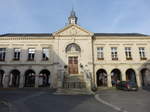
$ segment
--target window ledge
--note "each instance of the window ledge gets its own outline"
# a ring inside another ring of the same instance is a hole
[[[104,60],[104,58],[97,58],[97,60]]]
[[[142,60],[147,60],[147,58],[139,58]]]
[[[113,62],[114,61],[118,60],[118,58],[112,58]]]
[[[49,61],[49,59],[43,59],[40,61]]]
[[[126,58],[126,60],[132,60],[132,58]]]
[[[36,61],[34,60],[28,59],[27,61]]]
[[[13,61],[20,61],[20,59],[13,59]]]

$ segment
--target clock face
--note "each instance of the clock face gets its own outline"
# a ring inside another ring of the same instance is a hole
[[[75,19],[71,19],[71,23],[75,23]]]

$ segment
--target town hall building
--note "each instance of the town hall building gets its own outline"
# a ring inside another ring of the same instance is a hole
[[[120,81],[132,81],[136,83],[140,87],[150,85],[150,36],[142,34],[134,33],[94,33],[87,30],[78,25],[77,22],[78,19],[73,9],[68,19],[68,25],[61,29],[53,33],[33,34],[4,34],[0,35],[0,88],[16,88],[33,87],[38,88],[38,87],[61,88],[82,88],[103,87],[110,87],[115,86],[116,83]]]

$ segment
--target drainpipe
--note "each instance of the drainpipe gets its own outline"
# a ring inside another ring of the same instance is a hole
[[[94,58],[95,60],[94,47],[94,35],[92,35],[92,42],[91,40],[92,44],[92,58],[93,70],[93,75],[92,84],[92,88],[94,86],[95,88],[95,65]]]

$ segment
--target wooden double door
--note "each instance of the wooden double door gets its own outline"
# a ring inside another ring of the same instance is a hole
[[[68,57],[68,66],[69,74],[78,74],[78,57],[76,56],[70,56],[72,57]]]

